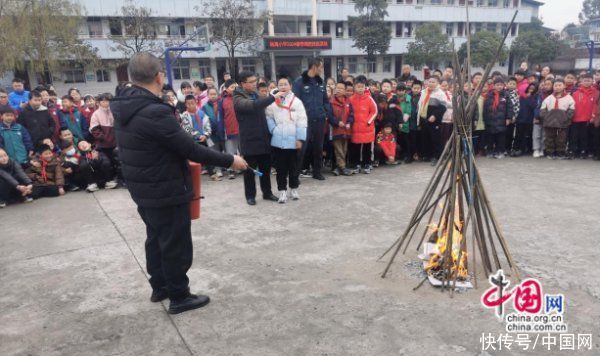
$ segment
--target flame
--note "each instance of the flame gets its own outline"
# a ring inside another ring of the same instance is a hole
[[[464,280],[468,278],[467,260],[468,254],[466,250],[466,244],[464,240],[463,227],[463,221],[460,219],[458,206],[456,207],[453,222],[453,224],[448,224],[445,218],[442,219],[439,227],[435,224],[428,225],[428,228],[431,235],[437,236],[436,245],[438,251],[431,256],[425,268],[428,273],[435,274],[443,279],[450,280],[454,279],[455,277],[459,280]],[[449,275],[446,275],[444,259],[448,246],[448,239],[450,235],[450,229],[453,229],[452,234],[452,250],[450,254],[451,258],[450,271]]]

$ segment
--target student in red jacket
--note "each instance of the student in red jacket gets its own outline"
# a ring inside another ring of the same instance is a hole
[[[377,106],[370,93],[366,89],[366,85],[367,81],[366,77],[361,75],[356,77],[354,87],[355,94],[350,98],[350,104],[352,105],[354,113],[354,122],[352,126],[351,151],[351,158],[353,163],[357,168],[354,173],[359,173],[362,165],[363,173],[370,174],[372,169],[373,149],[375,137],[375,128],[374,121],[377,116]]]
[[[346,97],[346,84],[343,82],[338,82],[335,86],[335,92],[330,101],[332,108],[333,115],[330,119],[330,123],[332,127],[332,138],[335,157],[336,167],[333,171],[334,175],[338,176],[342,174],[346,176],[352,175],[352,171],[346,167],[346,163],[348,150],[348,142],[351,137],[351,128],[354,118],[352,107],[349,101]]]
[[[224,119],[225,135],[225,150],[227,154],[236,155],[239,151],[240,142],[239,137],[239,125],[236,116],[233,103],[233,93],[237,86],[234,80],[230,79],[224,83],[224,89],[219,100],[218,105],[219,115]],[[235,172],[229,168],[228,173],[229,179],[235,179]]]
[[[575,102],[575,112],[570,130],[570,135],[569,150],[571,155],[575,158],[587,158],[588,141],[589,133],[592,127],[591,123],[598,98],[600,94],[597,89],[593,87],[593,76],[590,74],[584,74],[581,79],[581,85],[576,92],[572,95]]]

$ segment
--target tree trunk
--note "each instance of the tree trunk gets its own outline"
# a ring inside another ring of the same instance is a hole
[[[236,62],[235,54],[235,50],[233,49],[232,49],[229,54],[229,67],[231,76],[237,81],[238,79],[238,72]]]

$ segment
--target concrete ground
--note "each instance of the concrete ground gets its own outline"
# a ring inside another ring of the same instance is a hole
[[[479,304],[486,282],[481,280],[479,289],[449,296],[427,285],[413,292],[420,279],[414,249],[398,259],[387,279],[379,278],[385,264],[375,260],[402,232],[431,174],[431,165],[417,163],[407,166],[378,168],[371,176],[329,177],[325,183],[303,179],[300,201],[281,205],[260,200],[255,208],[245,204],[241,179],[203,184],[202,219],[193,223],[194,264],[189,272],[192,291],[210,294],[212,301],[208,307],[174,316],[166,314],[167,303],[149,303],[150,290],[144,271],[144,227],[126,190],[101,191],[94,194],[74,193],[61,198],[39,200],[30,205],[11,206],[0,211],[0,355],[335,355],[508,354],[508,352],[481,352],[481,333],[502,333],[505,326]],[[571,333],[593,333],[593,355],[600,353],[600,265],[598,255],[600,184],[600,163],[589,161],[559,161],[524,159],[480,160],[484,181],[514,255],[523,274],[541,279],[545,293],[564,293],[566,300],[565,318]],[[564,354],[568,352],[546,352],[538,345],[535,352],[513,352],[509,354]]]

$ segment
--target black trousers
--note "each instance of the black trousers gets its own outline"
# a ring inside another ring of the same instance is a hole
[[[474,154],[481,154],[485,153],[486,139],[485,131],[483,130],[474,130],[472,140],[473,140]]]
[[[423,141],[422,143],[423,157],[429,158],[433,158],[438,159],[441,155],[443,149],[442,144],[442,140],[441,125],[437,123],[424,122],[422,129]]]
[[[514,148],[524,153],[532,152],[532,141],[533,123],[516,123],[516,135]]]
[[[323,149],[325,137],[325,123],[321,120],[312,120],[309,118],[307,130],[307,138],[302,148],[302,160],[298,165],[299,167],[308,168],[308,164],[312,162],[313,176],[321,174],[323,162]]]
[[[44,197],[56,197],[60,195],[59,192],[59,187],[54,185],[37,185],[39,186],[34,185],[32,189],[32,195],[31,195],[33,199],[38,199]]]
[[[588,147],[588,138],[589,122],[576,122],[571,124],[570,129],[569,147],[569,151],[575,154],[587,153]]]
[[[510,153],[510,152],[513,148],[514,141],[515,135],[515,124],[511,124],[506,127],[507,129],[505,136],[505,150]]]
[[[186,297],[189,293],[189,280],[186,273],[192,265],[193,253],[193,248],[191,234],[190,208],[188,203],[180,205],[156,208],[138,207],[138,212],[146,226],[147,238],[145,244],[147,273],[151,276],[149,282],[154,290],[167,287],[169,298],[177,300]]]
[[[122,179],[120,162],[118,158],[118,150],[115,146],[115,148],[97,148],[98,151],[102,153],[109,159],[112,169],[113,177],[110,177],[109,181],[110,180],[114,179],[116,177],[120,179]]]
[[[350,143],[350,160],[353,167],[359,166],[366,167],[372,164],[373,149],[374,143],[368,143],[362,144]]]
[[[15,188],[5,180],[1,177],[0,178],[0,202],[5,202],[5,203],[13,200],[17,200],[21,195],[21,193]]]
[[[281,149],[273,146],[273,150],[276,172],[277,187],[279,191],[283,191],[287,190],[288,182],[289,177],[289,186],[291,189],[295,189],[299,187],[299,172],[297,168],[298,159],[297,158],[297,149]]]
[[[596,158],[600,158],[600,127],[596,127],[592,125],[593,135],[593,153]]]
[[[503,154],[505,150],[505,146],[506,134],[505,132],[495,133],[486,132],[488,139],[487,152],[490,153]]]
[[[260,187],[264,198],[272,194],[270,177],[271,175],[271,154],[264,154],[262,155],[246,155],[244,158],[250,167],[258,170],[264,174],[260,178]],[[255,198],[256,196],[255,173],[249,169],[244,172],[244,187],[246,199]]]
[[[418,147],[417,142],[419,132],[415,130],[411,130],[407,135],[407,145],[406,158],[412,160],[417,152]]]

